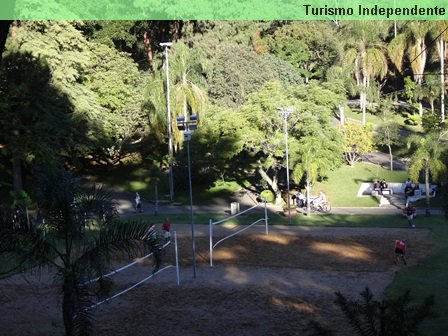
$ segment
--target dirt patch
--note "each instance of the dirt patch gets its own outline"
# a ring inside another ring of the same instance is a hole
[[[376,296],[381,296],[385,288],[392,280],[395,272],[402,267],[394,264],[393,245],[396,238],[408,240],[409,265],[418,263],[433,247],[429,241],[429,234],[427,230],[353,229],[322,229],[309,231],[289,229],[272,231],[268,236],[258,232],[235,237],[220,244],[214,251],[214,268],[209,267],[208,238],[199,232],[196,240],[197,262],[197,277],[193,280],[191,256],[191,241],[187,234],[179,236],[180,274],[182,283],[177,287],[175,269],[171,268],[161,273],[143,285],[116,299],[97,308],[95,312],[97,335],[148,335],[155,334],[163,336],[240,335],[312,335],[306,326],[313,319],[336,331],[336,335],[352,335],[340,313],[333,303],[335,290],[355,298],[368,285]],[[59,285],[50,274],[43,274],[40,278],[36,275],[19,275],[0,281],[0,301],[3,311],[0,315],[0,329],[7,335],[38,335],[63,334],[60,304]],[[152,261],[146,261],[117,276],[113,290],[117,291],[146,277],[152,271]],[[174,252],[170,247],[165,257],[164,265],[174,263]]]

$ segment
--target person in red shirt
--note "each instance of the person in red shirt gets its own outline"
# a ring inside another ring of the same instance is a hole
[[[171,235],[171,231],[170,233],[171,227],[171,223],[168,218],[165,218],[165,220],[162,225],[163,236],[165,240],[165,242],[166,244],[169,240],[170,242]]]
[[[406,242],[403,240],[396,240],[395,243],[395,254],[397,264],[400,260],[400,258],[403,262],[405,266],[407,263],[405,256],[406,250]]]

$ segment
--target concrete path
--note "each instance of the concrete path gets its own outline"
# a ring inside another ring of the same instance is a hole
[[[194,213],[225,214],[230,215],[230,202],[238,202],[240,205],[240,212],[257,204],[256,199],[245,193],[237,196],[230,200],[218,199],[211,200],[210,204],[206,205],[193,205]],[[190,209],[189,204],[182,204],[176,203],[170,204],[166,202],[158,204],[157,209],[155,203],[147,200],[142,200],[142,214],[159,215],[190,214]],[[333,207],[331,213],[344,215],[351,214],[359,215],[363,214],[376,215],[402,215],[402,208],[395,206],[385,206],[383,207]],[[123,216],[129,216],[140,215],[135,210],[133,205],[134,199],[134,194],[126,192],[114,192],[113,196],[117,203],[119,213]],[[268,211],[277,213],[283,210],[282,208],[274,205],[268,205]],[[444,215],[444,209],[432,208],[430,214],[437,215]],[[420,216],[425,214],[425,208],[418,208],[417,212]],[[265,211],[262,205],[256,210],[260,212]]]
[[[372,152],[366,154],[361,157],[363,162],[365,162],[381,166],[381,167],[386,169],[390,169],[390,159],[389,155],[381,152]],[[403,159],[398,157],[393,157],[393,166],[394,170],[403,171],[407,170],[407,164],[406,160]]]

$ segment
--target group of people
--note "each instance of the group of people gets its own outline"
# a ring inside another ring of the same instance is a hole
[[[296,194],[292,196],[293,203],[295,207],[301,208],[305,208],[307,205],[307,200],[305,195],[299,190]],[[310,203],[311,203],[316,207],[323,205],[327,203],[328,199],[326,195],[323,191],[320,191],[318,197],[311,200]]]
[[[388,185],[383,178],[380,182],[380,179],[373,183],[373,190],[378,192],[381,196],[383,194],[383,190],[388,189]]]

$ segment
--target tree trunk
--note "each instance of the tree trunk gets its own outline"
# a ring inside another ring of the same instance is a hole
[[[429,163],[427,160],[425,163],[425,183],[426,203],[425,214],[426,216],[430,216],[430,195],[429,176],[430,178],[429,169]]]
[[[339,105],[340,120],[340,124],[343,126],[345,123],[345,106],[341,104],[342,105]]]
[[[419,115],[422,119],[423,116],[423,105],[421,101],[418,102],[418,107]]]
[[[12,22],[12,20],[0,20],[0,63],[1,65],[2,56],[6,42],[8,35],[10,26]]]
[[[271,179],[264,169],[262,167],[260,161],[258,171],[263,179],[264,180],[266,181],[271,188],[275,195],[275,205],[281,205],[282,203],[281,191],[279,190],[277,181],[277,177],[276,175]]]
[[[310,200],[311,184],[308,177],[307,176],[306,183],[306,188],[305,186],[306,192],[306,209],[307,215],[310,215]]]
[[[13,158],[12,160],[12,164],[13,184],[13,189],[14,191],[18,191],[23,190],[22,173],[22,171],[21,160],[17,158]]]
[[[388,144],[389,153],[390,159],[390,170],[393,171],[393,158],[392,149],[390,144]]]
[[[441,118],[443,122],[445,119],[445,86],[444,81],[445,83],[444,74],[444,68],[445,48],[445,41],[442,37],[439,42],[440,46],[440,66],[441,78],[440,76],[441,84],[441,108],[440,106],[441,114]]]
[[[144,44],[147,54],[148,63],[150,72],[153,72],[153,55],[151,43],[151,40],[149,36],[148,32],[144,32],[143,38],[144,42]]]
[[[366,96],[367,96],[365,92],[361,92],[360,97],[361,102],[362,116],[362,125],[365,126],[366,122],[366,109],[367,101]]]
[[[64,326],[65,326],[65,336],[74,336],[74,320],[75,314],[76,290],[75,281],[71,275],[64,275],[63,292],[63,301],[62,305]]]

